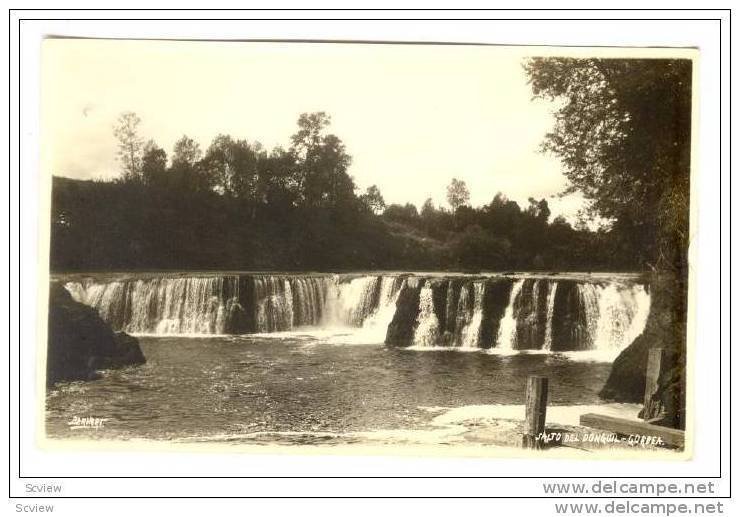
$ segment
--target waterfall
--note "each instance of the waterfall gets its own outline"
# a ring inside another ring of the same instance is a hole
[[[526,279],[523,284],[517,298],[514,302],[513,312],[516,316],[516,335],[512,341],[518,350],[533,349],[539,349],[543,348],[546,329],[546,300],[543,294],[543,287],[548,281],[540,279]]]
[[[136,282],[131,298],[132,315],[126,330],[134,332],[148,332],[153,325],[157,334],[223,334],[223,320],[224,304],[220,296],[223,286],[223,278],[196,279],[180,279],[166,283],[163,287],[160,282]],[[152,319],[152,306],[156,307],[154,314],[159,315]],[[164,296],[158,296],[159,289],[164,289]]]
[[[292,323],[294,327],[314,326],[320,323],[324,311],[329,283],[326,278],[316,277],[309,277],[305,278],[298,277],[291,279],[291,288],[293,295],[293,321]]]
[[[380,282],[380,291],[377,309],[369,317],[365,319],[362,325],[362,336],[372,343],[384,341],[388,327],[395,313],[397,302],[403,282],[402,278],[395,276],[383,276]]]
[[[373,276],[364,276],[351,279],[347,281],[335,278],[335,282],[329,290],[323,322],[325,326],[335,327],[342,326],[361,327],[364,321],[374,310],[377,306],[378,298],[379,277]]]
[[[597,337],[597,329],[600,316],[600,309],[598,288],[593,284],[587,284],[579,283],[578,288],[583,310],[583,314],[585,318],[586,344],[586,348],[593,349],[598,348]]]
[[[417,325],[414,335],[413,342],[415,346],[426,347],[431,347],[437,344],[439,337],[439,322],[434,310],[433,293],[430,281],[427,280],[421,290],[419,300],[419,313],[416,321]]]
[[[169,335],[202,335],[272,333],[300,328],[307,332],[320,328],[344,329],[341,335],[352,334],[354,343],[380,343],[386,340],[391,326],[396,325],[390,336],[403,336],[404,343],[426,348],[445,346],[473,349],[494,347],[500,351],[541,350],[554,353],[587,350],[613,353],[625,348],[644,330],[650,307],[650,294],[646,285],[621,279],[585,281],[581,278],[538,278],[499,276],[489,277],[442,276],[306,274],[300,275],[245,274],[241,275],[151,275],[138,278],[128,278],[69,280],[64,285],[75,300],[95,308],[113,329],[138,334]]]
[[[604,350],[619,350],[627,346],[641,333],[645,326],[649,311],[649,296],[644,287],[640,285],[628,287],[612,284],[599,287],[598,302],[598,318],[594,326],[593,348]]]
[[[115,281],[104,283],[67,283],[66,287],[75,299],[97,309],[101,317],[110,323],[114,329],[138,334],[221,334],[225,332],[226,314],[238,293],[238,283],[236,277],[189,277],[185,278]]]
[[[475,282],[473,285],[473,306],[471,315],[468,322],[461,332],[461,337],[460,346],[464,348],[478,348],[479,335],[482,318],[482,309],[484,285],[482,282]]]
[[[552,344],[552,326],[556,292],[558,284],[556,281],[550,282],[547,296],[547,300],[546,323],[543,350],[551,350]]]
[[[453,346],[460,346],[463,340],[463,333],[470,322],[472,318],[472,305],[473,303],[470,285],[466,284],[461,287],[455,314],[455,319],[453,329]]]
[[[498,333],[496,341],[496,348],[500,350],[511,350],[515,349],[515,345],[517,325],[515,310],[515,304],[524,284],[524,279],[519,279],[514,284],[509,298],[509,302],[504,314],[499,325]]]
[[[293,300],[292,289],[289,281],[281,277],[271,276],[261,276],[254,279],[255,286],[256,320],[256,332],[271,332],[288,330],[292,328],[293,322]]]
[[[453,280],[448,280],[447,284],[445,310],[445,330],[454,333],[455,327],[454,321],[456,321],[457,313],[456,311],[457,303],[455,287]]]

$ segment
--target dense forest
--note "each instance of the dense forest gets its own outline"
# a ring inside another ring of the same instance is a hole
[[[85,181],[53,177],[51,265],[53,271],[196,269],[265,270],[353,270],[357,269],[487,271],[526,270],[644,270],[644,249],[612,229],[590,231],[584,224],[575,229],[562,217],[552,218],[546,199],[531,199],[524,207],[492,191],[490,204],[472,208],[466,183],[453,177],[447,191],[448,207],[435,206],[430,198],[419,208],[412,204],[386,206],[381,192],[375,185],[360,194],[350,173],[351,157],[339,137],[329,132],[330,116],[321,112],[301,115],[289,147],[266,150],[258,143],[219,134],[205,151],[187,135],[177,141],[170,156],[153,141],[144,142],[137,131],[140,120],[134,113],[122,113],[113,131],[119,143],[120,177],[114,181]]]

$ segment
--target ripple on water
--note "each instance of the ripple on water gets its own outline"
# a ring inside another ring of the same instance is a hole
[[[234,336],[205,338],[141,337],[141,346],[149,362],[142,366],[107,372],[98,381],[62,383],[47,391],[47,428],[49,436],[104,439],[213,440],[218,436],[230,436],[229,440],[302,443],[369,440],[365,433],[389,433],[397,438],[407,432],[432,427],[434,414],[423,408],[455,408],[480,405],[523,404],[526,376],[541,373],[551,378],[551,405],[601,404],[597,394],[609,372],[609,363],[576,361],[565,355],[530,354],[502,355],[441,350],[431,353],[374,346],[341,346],[298,333],[277,338]],[[107,418],[105,427],[95,430],[71,429],[68,423],[74,416]]]

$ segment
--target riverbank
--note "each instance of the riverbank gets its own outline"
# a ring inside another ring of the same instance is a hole
[[[631,404],[605,404],[597,405],[554,406],[548,409],[547,430],[551,440],[540,450],[534,451],[521,448],[524,405],[473,405],[454,408],[436,407],[418,408],[433,416],[427,425],[412,429],[391,429],[355,432],[308,431],[250,432],[250,424],[243,424],[240,432],[181,438],[164,443],[147,439],[107,440],[94,439],[97,430],[91,426],[87,430],[90,439],[78,438],[71,440],[46,439],[42,445],[48,448],[54,448],[61,444],[66,448],[102,450],[161,450],[204,452],[227,451],[241,453],[273,454],[294,453],[306,455],[369,455],[467,457],[525,457],[591,459],[616,459],[645,458],[671,460],[682,460],[689,456],[688,452],[647,443],[629,437],[617,436],[609,432],[577,425],[580,414],[594,412],[631,419],[638,406]]]
[[[537,451],[521,449],[525,405],[508,405],[473,405],[454,408],[438,407],[419,407],[434,416],[427,426],[417,429],[378,430],[365,432],[343,433],[318,432],[314,433],[293,432],[281,433],[264,432],[228,434],[180,441],[181,444],[230,444],[238,449],[256,444],[283,447],[286,440],[305,452],[333,450],[342,453],[395,453],[401,448],[433,455],[520,456],[541,455],[546,457],[623,458],[648,455],[656,459],[683,459],[683,451],[656,443],[651,437],[623,436],[607,431],[579,425],[580,415],[594,412],[615,417],[638,420],[635,416],[641,407],[635,404],[618,404],[557,406],[549,407],[543,448]]]

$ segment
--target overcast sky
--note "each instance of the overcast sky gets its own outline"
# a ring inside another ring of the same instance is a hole
[[[571,219],[582,203],[577,197],[553,198],[566,184],[557,159],[540,153],[537,148],[552,125],[553,104],[533,100],[521,64],[527,49],[474,46],[307,44],[62,40],[46,40],[43,54],[42,113],[43,163],[53,174],[75,178],[112,178],[120,174],[112,128],[121,111],[135,111],[141,118],[141,135],[169,151],[183,133],[196,140],[204,151],[219,132],[259,142],[269,148],[278,145],[288,146],[300,112],[325,111],[333,118],[330,130],[342,139],[354,160],[349,170],[360,190],[377,183],[387,203],[412,202],[419,207],[428,196],[445,205],[446,186],[454,176],[465,181],[471,192],[471,205],[487,204],[498,191],[526,206],[527,197],[548,198],[554,215],[562,214]]]

